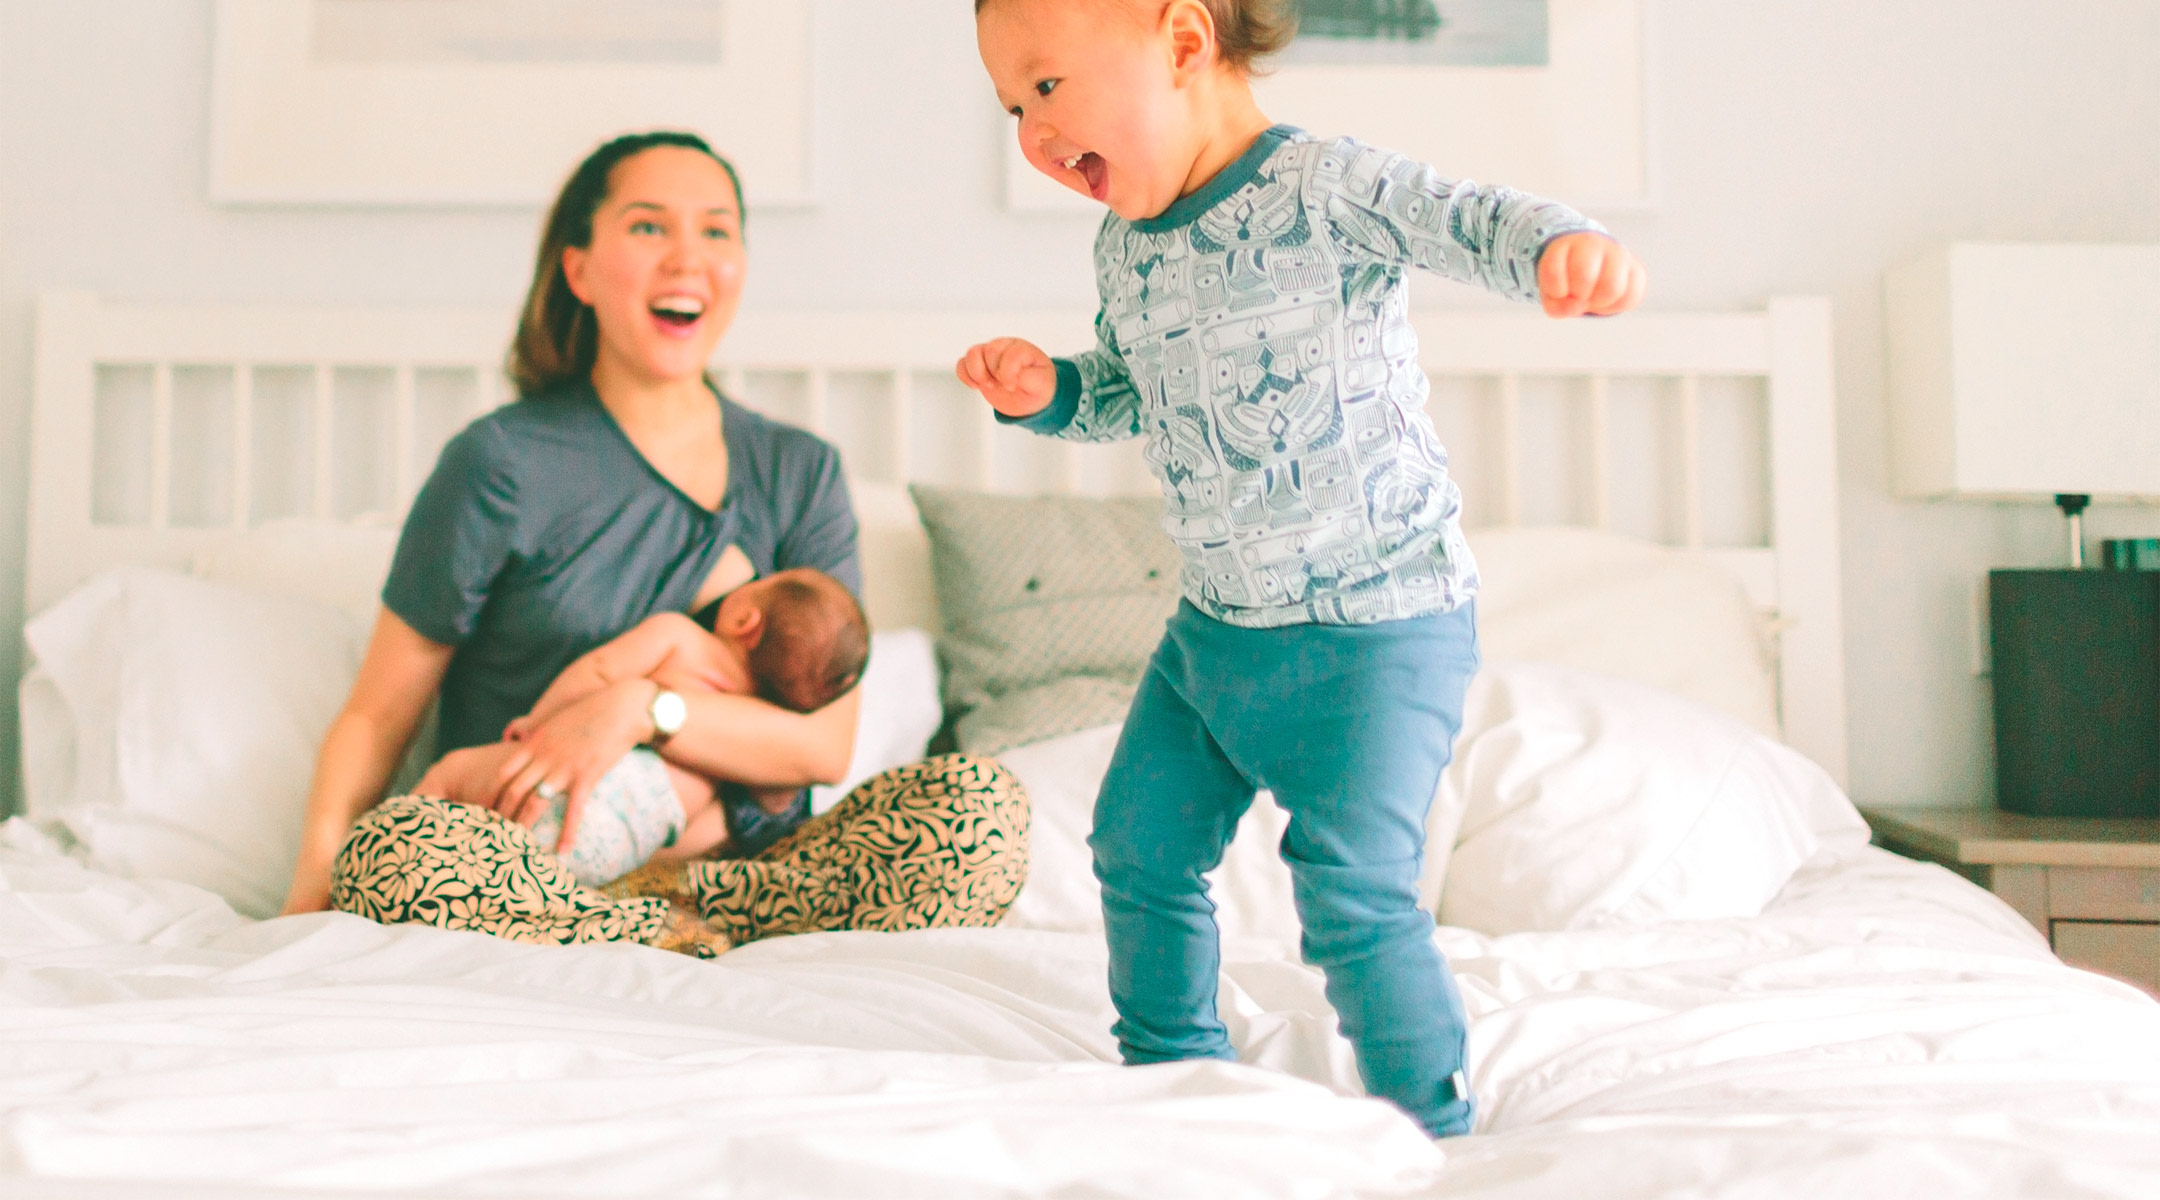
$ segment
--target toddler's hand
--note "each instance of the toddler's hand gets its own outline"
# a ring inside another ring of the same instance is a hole
[[[1566,318],[1584,315],[1608,316],[1626,312],[1640,302],[1648,284],[1645,268],[1626,248],[1603,235],[1579,232],[1557,238],[1546,247],[1539,262],[1538,279],[1543,309],[1549,317]]]
[[[1015,338],[1000,338],[971,347],[955,366],[959,380],[983,396],[998,412],[1014,418],[1031,416],[1047,407],[1056,395],[1056,371],[1048,355],[1030,342]]]

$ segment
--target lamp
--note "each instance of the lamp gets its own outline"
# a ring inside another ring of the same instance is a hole
[[[2008,811],[2051,816],[2160,816],[2160,570],[2085,571],[2081,513],[2092,498],[2138,499],[2160,496],[2160,291],[2160,245],[1952,244],[1889,272],[1885,282],[1893,486],[1901,496],[1985,499],[2053,498],[2069,520],[2071,570],[1991,570],[1988,590],[1993,669],[1998,804]],[[2110,565],[2143,566],[2140,555],[2110,553]]]
[[[1894,488],[1903,497],[2056,498],[2074,524],[2089,498],[2160,498],[2160,291],[2160,245],[1953,243],[1888,273],[1886,290]],[[2083,565],[2082,538],[2073,545],[2072,562]]]

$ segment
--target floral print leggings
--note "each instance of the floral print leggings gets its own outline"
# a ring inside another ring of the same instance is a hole
[[[953,754],[894,769],[861,784],[836,806],[752,859],[652,862],[599,890],[585,888],[521,826],[484,809],[416,795],[389,799],[358,820],[339,853],[333,872],[332,907],[384,923],[419,923],[539,943],[632,941],[705,957],[762,937],[824,930],[901,930],[994,924],[1007,912],[1026,877],[1029,812],[1024,790],[1010,773],[990,759]]]

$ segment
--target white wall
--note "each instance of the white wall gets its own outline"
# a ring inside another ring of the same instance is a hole
[[[2063,0],[2045,7],[1999,0],[1655,0],[1652,53],[1662,204],[1608,222],[1651,263],[1657,307],[1738,309],[1777,293],[1826,293],[1836,302],[1855,794],[1865,800],[1983,804],[1991,793],[1986,683],[1970,677],[1965,608],[1970,582],[1991,565],[2041,565],[2059,550],[2052,510],[1904,504],[1888,496],[1878,292],[1882,268],[1949,237],[2160,241],[2160,7],[2147,0]],[[87,287],[121,299],[513,305],[522,289],[536,212],[221,209],[204,202],[210,0],[0,0],[0,629],[19,629],[32,309],[40,287]],[[1091,297],[1086,219],[1010,217],[998,205],[996,144],[1005,129],[974,59],[968,0],[820,0],[817,35],[820,209],[753,214],[751,303],[786,307],[1084,305]],[[2160,533],[2160,512],[2100,511],[2095,535]],[[13,688],[0,701],[0,780],[14,786]],[[20,643],[0,636],[0,681],[17,677]],[[1436,283],[1419,292],[1420,306],[1474,300]]]

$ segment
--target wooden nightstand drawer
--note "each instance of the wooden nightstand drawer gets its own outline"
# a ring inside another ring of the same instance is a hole
[[[2120,978],[2160,997],[2160,819],[2105,820],[2038,818],[1988,810],[1864,808],[1877,843],[1896,852],[1949,867],[1998,896],[2047,936],[2056,954],[2067,964]]]
[[[2097,921],[2160,922],[2160,870],[2141,870],[2118,868],[2052,866],[2047,869],[2048,912],[2051,918]]]
[[[2053,920],[2051,940],[2056,954],[2067,964],[2122,979],[2160,995],[2160,924]]]

